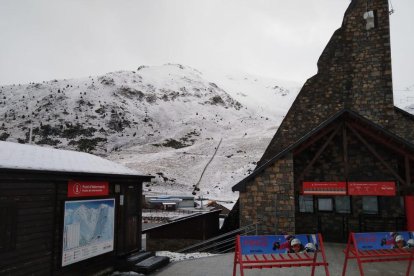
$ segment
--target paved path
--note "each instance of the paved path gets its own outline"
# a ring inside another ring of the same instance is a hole
[[[189,260],[181,261],[173,263],[152,275],[161,276],[231,276],[232,274],[234,253]],[[363,264],[365,275],[385,276],[405,275],[407,266],[407,262],[391,262],[387,263],[383,263]],[[332,276],[341,275],[344,258],[343,250],[346,244],[326,244],[326,253],[329,264],[329,271]],[[285,276],[302,275],[310,275],[311,267],[304,267],[302,268],[284,268],[280,269],[276,268],[259,270],[260,269],[250,270],[245,270],[245,276],[274,276],[281,275]],[[360,275],[355,260],[351,260],[347,269],[347,276],[351,276]],[[316,268],[316,275],[325,275],[323,266]],[[410,275],[414,275],[413,268]],[[237,275],[240,276],[239,269]]]

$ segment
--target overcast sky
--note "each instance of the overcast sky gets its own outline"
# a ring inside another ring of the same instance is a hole
[[[0,0],[0,84],[37,82],[45,80],[84,77],[120,70],[134,70],[141,65],[159,65],[171,62],[192,66],[202,71],[243,72],[269,77],[303,82],[316,73],[316,62],[334,31],[340,27],[344,13],[351,0],[137,0]],[[398,90],[414,84],[414,0],[391,0],[396,12],[391,17],[394,89]]]

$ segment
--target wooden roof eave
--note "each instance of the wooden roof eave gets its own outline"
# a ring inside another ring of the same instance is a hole
[[[276,155],[261,166],[257,168],[248,176],[232,187],[232,191],[240,191],[244,192],[246,184],[251,180],[253,180],[255,177],[257,175],[263,171],[268,167],[285,155],[293,150],[304,142],[309,138],[331,123],[338,118],[348,110],[344,109],[336,113],[330,117],[311,131],[299,139],[294,143],[283,150]]]
[[[45,179],[52,180],[58,180],[56,181],[71,179],[110,179],[115,181],[130,182],[149,182],[155,176],[149,175],[131,175],[98,173],[84,172],[58,171],[36,170],[24,169],[4,168],[0,168],[0,179],[17,179],[24,180],[29,178],[35,180]]]
[[[257,168],[248,176],[232,187],[232,191],[239,191],[244,192],[247,184],[268,167],[288,153],[291,152],[311,137],[343,115],[348,114],[352,117],[383,133],[390,138],[395,141],[404,145],[408,149],[414,153],[414,144],[410,142],[405,139],[400,137],[386,129],[378,125],[366,118],[351,110],[347,109],[343,109],[330,117],[305,135],[299,139],[293,144],[289,146],[277,154],[272,158],[261,166]],[[411,116],[413,120],[414,118],[411,114],[407,113]],[[401,111],[397,107],[397,111]]]

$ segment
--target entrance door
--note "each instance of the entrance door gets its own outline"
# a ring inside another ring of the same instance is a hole
[[[119,226],[120,228],[118,232],[119,233],[118,242],[118,254],[123,255],[131,252],[136,251],[141,249],[141,224],[140,187],[137,185],[122,185],[120,198],[119,215]]]
[[[346,216],[337,214],[333,215],[327,214],[323,214],[318,216],[318,230],[322,235],[324,241],[331,242],[346,242],[348,235],[348,219]]]

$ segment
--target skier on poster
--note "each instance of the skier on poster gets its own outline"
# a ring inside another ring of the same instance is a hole
[[[281,244],[279,243],[281,242],[274,242],[273,246],[273,250],[275,251],[277,250],[286,249],[288,253],[291,249],[291,241],[296,237],[292,235],[286,235],[285,237],[286,241]]]
[[[393,249],[399,249],[406,248],[406,243],[403,236],[401,235],[397,235],[395,238],[395,243],[392,248]]]

